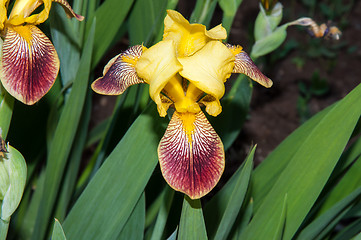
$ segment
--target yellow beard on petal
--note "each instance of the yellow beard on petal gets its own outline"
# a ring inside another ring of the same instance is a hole
[[[235,56],[240,53],[242,52],[243,49],[244,48],[239,45],[235,45],[235,46],[228,44],[226,44],[226,45],[230,51],[231,51],[234,56]]]
[[[31,42],[32,38],[33,38],[31,33],[31,29],[27,26],[15,26],[11,27],[11,28],[24,38],[29,45],[30,47],[32,43]]]
[[[187,136],[188,141],[191,145],[192,143],[192,135],[194,132],[195,128],[194,123],[196,119],[196,115],[193,113],[185,112],[187,113],[177,113],[179,114],[181,119],[182,119],[183,125],[183,129]]]
[[[130,64],[133,66],[135,66],[135,65],[137,62],[138,58],[126,56],[123,56],[122,59],[122,61]]]

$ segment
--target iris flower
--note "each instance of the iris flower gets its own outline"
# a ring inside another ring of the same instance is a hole
[[[1,83],[8,92],[14,97],[25,104],[32,105],[43,97],[50,89],[54,83],[59,70],[59,61],[57,53],[54,47],[49,39],[36,25],[43,23],[48,18],[52,3],[52,0],[16,0],[8,17],[7,12],[9,5],[9,0],[0,0],[0,31],[3,41],[1,49],[0,72]],[[84,18],[74,12],[66,0],[53,0],[62,6],[68,17],[74,17],[80,21]],[[32,15],[33,11],[43,4],[44,8],[38,13]]]
[[[272,85],[272,81],[261,73],[247,54],[243,51],[241,46],[234,46],[222,43],[227,36],[226,30],[220,25],[207,31],[205,26],[200,24],[190,24],[180,13],[168,9],[164,23],[165,27],[162,41],[149,48],[139,45],[131,47],[111,60],[105,67],[103,75],[92,83],[92,89],[97,93],[109,95],[117,95],[123,93],[131,85],[141,83],[148,83],[150,96],[156,104],[160,116],[165,117],[169,107],[173,107],[175,110],[165,133],[158,146],[158,156],[163,177],[172,188],[186,194],[193,199],[200,198],[212,190],[219,180],[224,170],[225,164],[225,156],[222,142],[202,111],[200,106],[205,106],[205,110],[209,115],[216,116],[220,114],[222,110],[219,99],[224,95],[225,89],[224,82],[234,73],[243,73],[268,88]]]

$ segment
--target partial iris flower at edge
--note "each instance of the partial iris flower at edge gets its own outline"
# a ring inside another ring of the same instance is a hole
[[[36,25],[40,24],[47,20],[53,2],[60,3],[69,18],[74,17],[79,21],[83,21],[83,16],[76,14],[66,0],[16,0],[11,10],[9,17],[7,17],[7,13],[9,5],[9,0],[0,0],[0,30],[3,41],[1,50],[0,71],[0,76],[1,82],[5,89],[14,97],[25,104],[32,105],[41,99],[50,89],[54,83],[59,71],[60,64],[57,53],[53,45],[49,39]],[[37,14],[31,14],[41,5],[45,8]]]
[[[92,82],[92,89],[99,94],[116,95],[123,93],[129,86],[140,83],[149,84],[149,95],[157,105],[158,112],[162,117],[166,116],[170,107],[175,109],[167,129],[158,146],[158,155],[161,171],[167,183],[174,189],[184,193],[193,199],[201,198],[212,190],[218,182],[224,170],[225,164],[225,155],[222,141],[209,122],[202,110],[203,106],[209,115],[216,116],[222,112],[220,101],[225,91],[224,82],[234,73],[241,73],[245,74],[265,87],[272,87],[272,81],[262,74],[247,54],[243,51],[242,47],[222,43],[222,39],[227,39],[226,30],[220,25],[208,31],[202,24],[191,24],[179,13],[169,9],[164,22],[165,26],[163,40],[149,48],[139,45],[131,47],[111,60],[104,68],[103,76]]]

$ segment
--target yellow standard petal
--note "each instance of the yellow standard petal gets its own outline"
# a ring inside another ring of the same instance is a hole
[[[218,41],[210,41],[199,51],[190,57],[179,58],[179,60],[183,66],[183,70],[180,71],[180,74],[187,79],[199,89],[204,92],[212,96],[215,100],[211,101],[205,101],[205,103],[212,103],[212,111],[205,110],[210,114],[214,116],[218,115],[221,111],[221,109],[218,101],[224,94],[225,88],[224,83],[230,76],[234,67],[234,62],[235,58],[225,45]]]
[[[172,10],[167,10],[167,15],[164,21],[164,29],[163,40],[173,40],[177,47],[177,55],[181,57],[189,56],[193,54],[204,46],[208,42],[212,40],[219,40],[226,39],[227,33],[225,29],[220,25],[219,25],[208,31],[207,31],[205,26],[201,24],[190,24],[181,14],[176,11]]]
[[[17,0],[15,2],[9,17],[9,24],[16,25],[20,25],[24,23],[39,24],[45,21],[48,17],[51,8],[52,0]],[[44,8],[40,13],[34,14],[31,17],[30,15],[35,9],[41,5],[42,4],[44,4]]]
[[[9,0],[0,0],[0,31],[4,29],[5,22],[7,19],[7,8]]]
[[[138,76],[151,86],[149,88],[149,93],[154,102],[157,104],[159,112],[161,116],[166,116],[166,106],[162,102],[160,94],[163,89],[167,84],[170,80],[176,83],[180,81],[180,77],[177,73],[182,69],[182,66],[177,59],[176,55],[175,48],[173,41],[161,41],[155,45],[144,51],[144,52],[137,62],[135,66],[136,71]]]
[[[8,22],[13,25],[20,25],[24,23],[28,23],[36,25],[44,22],[48,18],[52,3],[53,2],[57,2],[62,6],[66,13],[68,17],[74,17],[81,22],[84,18],[84,17],[75,13],[69,4],[66,0],[17,0],[14,5],[10,14]],[[42,4],[44,4],[43,10],[36,14],[30,15],[34,10]]]
[[[161,140],[158,147],[158,153],[161,170],[164,177],[168,184],[174,189],[187,194],[190,198],[195,199],[201,198],[212,190],[218,182],[223,172],[225,164],[224,151],[223,145],[219,137],[206,118],[201,110],[198,114],[190,113],[182,113],[174,112],[173,116],[164,135]]]

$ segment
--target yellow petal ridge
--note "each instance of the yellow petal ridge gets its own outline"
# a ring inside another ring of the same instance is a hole
[[[62,6],[66,13],[68,17],[74,17],[81,22],[84,18],[84,17],[75,13],[69,4],[66,0],[17,0],[14,5],[10,14],[8,21],[9,24],[14,25],[20,25],[26,23],[37,25],[42,23],[48,19],[51,7],[53,2],[57,2]],[[36,14],[31,15],[34,11],[36,9],[44,3],[44,9]]]
[[[179,114],[181,119],[182,119],[183,125],[183,130],[187,136],[187,139],[190,145],[192,142],[192,134],[194,133],[194,129],[195,129],[194,123],[196,119],[196,115],[194,113],[184,112],[186,113],[181,113]]]
[[[7,19],[7,7],[9,0],[1,0],[0,5],[0,31],[4,29],[5,22]]]
[[[234,61],[235,57],[227,48],[225,45],[218,41],[210,41],[199,51],[190,57],[178,58],[178,59],[183,66],[183,68],[180,72],[181,75],[192,83],[198,88],[204,92],[213,96],[219,100],[223,95],[225,90],[224,86],[224,82],[229,78],[232,72],[234,65]]]
[[[165,116],[166,113],[160,97],[161,92],[163,89],[171,79],[175,82],[180,81],[180,77],[177,73],[182,69],[182,66],[177,59],[176,55],[175,48],[173,41],[161,41],[153,46],[146,50],[138,60],[135,66],[136,71],[139,77],[143,79],[146,83],[150,84],[149,91],[150,96],[157,105],[160,115]]]
[[[214,40],[219,40],[226,39],[227,35],[226,31],[220,24],[211,30],[207,31],[205,26],[201,24],[190,24],[181,14],[176,11],[172,10],[167,10],[167,15],[164,21],[164,29],[163,40],[173,40],[175,43],[177,51],[177,55],[181,57],[191,56],[192,55],[203,47],[204,47],[207,42]]]
[[[20,25],[24,23],[28,23],[37,25],[38,24],[42,23],[48,18],[49,14],[51,8],[52,0],[17,0],[14,5],[10,14],[9,18],[8,23],[12,25]],[[41,5],[42,4],[44,4],[44,8],[40,13],[36,14],[30,15],[35,9]]]

